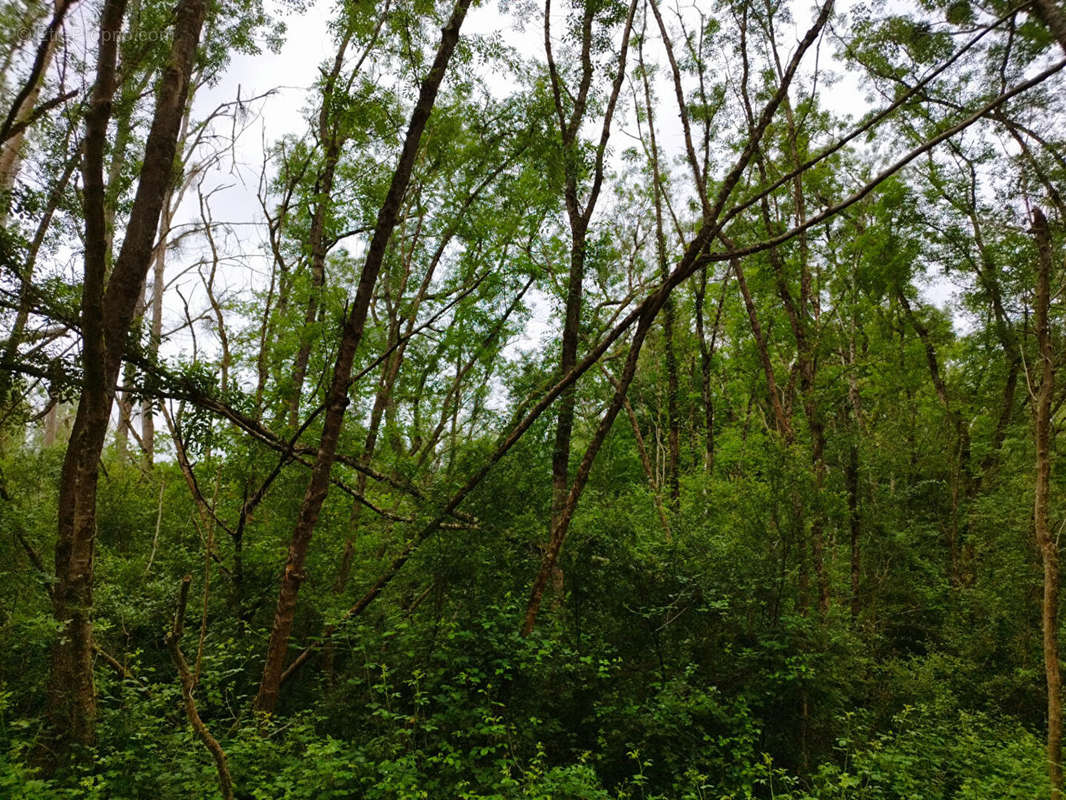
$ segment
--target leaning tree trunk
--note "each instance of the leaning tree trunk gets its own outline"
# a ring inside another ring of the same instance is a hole
[[[331,472],[348,402],[348,388],[356,351],[362,338],[370,303],[389,240],[398,220],[402,200],[410,181],[421,139],[453,52],[458,42],[460,30],[471,0],[458,0],[446,26],[432,66],[421,87],[419,97],[412,113],[402,152],[396,167],[388,193],[380,210],[354,301],[344,327],[325,404],[326,410],[317,454],[289,547],[288,558],[283,574],[262,677],[254,706],[257,711],[270,713],[275,709],[281,684],[299,589],[305,577],[304,563],[317,520],[328,490]]]

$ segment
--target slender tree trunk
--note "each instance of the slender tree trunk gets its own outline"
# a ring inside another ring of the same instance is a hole
[[[807,234],[801,229],[798,239],[799,285],[798,297],[794,297],[787,278],[786,262],[777,246],[768,250],[769,261],[774,271],[779,294],[796,342],[796,364],[804,413],[811,433],[812,467],[814,474],[815,501],[820,503],[826,472],[824,460],[824,416],[815,396],[817,358],[808,321],[811,317],[818,318],[819,298],[813,289]],[[822,508],[816,508],[811,516],[810,538],[814,569],[818,583],[819,609],[823,614],[828,611],[830,597],[828,571],[825,564],[823,531],[824,515]],[[791,100],[786,94],[780,103],[785,119],[789,155],[795,166],[799,166],[802,160]],[[747,56],[747,16],[741,24],[743,68],[741,95],[749,127],[756,124],[748,88],[749,68]],[[778,79],[783,81],[785,74],[779,54],[774,27],[774,9],[768,1],[765,5],[765,22],[768,44]],[[801,174],[797,171],[791,182],[796,224],[802,227],[806,222],[806,202]],[[772,235],[774,227],[769,199],[764,195],[759,204],[766,233]],[[765,153],[761,150],[756,154],[755,162],[762,180],[767,180],[768,172]]]
[[[292,395],[289,405],[289,424],[294,430],[299,423],[299,410],[303,384],[306,377],[312,345],[311,332],[319,314],[321,295],[325,286],[325,273],[326,251],[325,232],[326,220],[329,214],[335,173],[340,152],[340,142],[331,142],[326,153],[326,161],[317,188],[318,201],[313,216],[310,233],[311,255],[311,287],[305,311],[300,343],[294,360],[292,376]]]
[[[181,649],[180,642],[184,626],[184,620],[191,577],[186,575],[183,579],[180,587],[178,604],[172,629],[166,641],[175,665],[178,669],[186,715],[196,734],[204,744],[215,762],[220,791],[224,800],[234,800],[233,785],[227,757],[221,746],[203,722],[198,712],[194,696],[200,663],[198,658],[196,663],[197,675],[190,669]]]
[[[666,541],[672,541],[672,535],[667,514],[662,502],[660,487],[655,475],[645,444],[638,419],[634,410],[627,396],[623,400],[623,406],[629,419],[641,462],[663,529]],[[606,367],[601,364],[601,371],[616,390],[618,389],[618,383],[608,371]]]
[[[791,422],[783,408],[777,383],[768,348],[746,280],[739,258],[732,261],[732,271],[736,276],[748,316],[750,325],[767,384],[768,396],[778,431],[787,446],[791,444],[795,437]]]
[[[575,93],[568,90],[555,63],[550,30],[552,19],[551,0],[546,0],[544,12],[544,43],[565,171],[564,200],[571,233],[568,280],[561,345],[559,377],[565,376],[576,366],[579,339],[589,223],[597,203],[602,182],[604,156],[628,52],[635,2],[631,5],[626,21],[611,95],[606,108],[593,170],[594,175],[584,204],[579,197],[579,175],[583,170],[580,159],[580,131],[586,120],[588,93],[594,76],[595,60],[591,57],[596,4],[585,4],[580,23],[580,79]],[[574,385],[569,385],[559,398],[552,458],[552,500],[549,542],[542,556],[542,566],[551,561],[543,580],[551,578],[559,596],[563,588],[562,573],[551,551],[553,538],[565,511],[570,488],[569,466],[576,397]],[[565,93],[574,100],[568,116],[562,97]],[[535,593],[537,606],[544,588],[542,584]]]
[[[861,587],[861,545],[862,521],[860,491],[859,456],[859,443],[863,428],[860,389],[856,373],[857,363],[855,335],[856,321],[853,313],[849,330],[848,344],[845,356],[845,366],[848,376],[848,410],[850,417],[852,440],[850,444],[845,479],[848,498],[850,536],[851,617],[853,623],[857,620],[861,609],[860,591]]]
[[[547,550],[533,582],[521,630],[522,636],[528,636],[535,627],[545,589],[568,532],[569,526],[597,455],[623,405],[627,390],[635,374],[637,361],[641,347],[654,320],[669,292],[665,291],[658,293],[650,310],[642,314],[629,349],[626,364],[618,381],[612,401],[602,418],[583,456],[557,521],[553,526]]]
[[[332,209],[332,195],[338,163],[346,136],[342,123],[330,114],[335,102],[336,84],[343,68],[345,55],[352,36],[351,25],[346,28],[334,59],[334,63],[322,92],[322,104],[319,114],[319,138],[325,145],[324,162],[315,185],[315,209],[312,215],[309,239],[311,287],[307,302],[300,343],[294,360],[292,376],[292,395],[289,406],[289,426],[295,429],[299,423],[299,407],[312,347],[311,334],[312,327],[318,318],[322,293],[325,286],[325,268],[327,252],[326,230]]]
[[[576,365],[579,333],[585,258],[585,231],[583,226],[572,229],[569,281],[562,337],[559,376],[564,376]],[[571,452],[571,440],[575,413],[576,389],[572,385],[560,396],[552,455],[552,502],[550,524],[553,531],[563,512],[569,490],[569,463]],[[554,588],[558,592],[563,591],[563,580],[558,565],[553,565],[552,574]]]
[[[930,374],[934,389],[956,433],[956,449],[952,480],[952,509],[947,532],[947,542],[950,560],[950,572],[952,583],[958,585],[964,581],[965,571],[962,557],[965,526],[965,503],[975,484],[971,475],[969,430],[966,421],[952,403],[940,370],[938,358],[928,329],[914,312],[903,291],[898,289],[895,296],[923,345]]]
[[[118,411],[118,418],[114,435],[115,445],[119,458],[124,461],[129,455],[129,435],[133,425],[134,404],[128,389],[118,394],[116,400]],[[144,296],[143,291],[132,323],[130,333],[134,339],[138,338],[143,322]],[[124,386],[132,386],[136,376],[136,369],[132,363],[124,362],[122,369],[122,382]]]
[[[1034,517],[1036,540],[1041,552],[1044,570],[1044,589],[1042,613],[1043,644],[1047,690],[1048,728],[1047,737],[1047,755],[1052,800],[1060,800],[1063,792],[1062,747],[1062,692],[1058,638],[1058,614],[1060,579],[1058,543],[1051,529],[1049,517],[1049,504],[1051,469],[1052,424],[1055,368],[1049,320],[1051,289],[1052,257],[1050,235],[1047,220],[1040,209],[1034,207],[1032,228],[1037,242],[1039,259],[1035,306],[1036,330],[1040,363],[1040,381],[1036,390],[1035,409],[1036,480],[1035,484]]]
[[[309,545],[328,489],[338,441],[348,403],[348,385],[357,348],[362,338],[370,303],[391,235],[397,223],[403,198],[410,181],[421,138],[436,100],[438,91],[459,38],[460,29],[471,0],[458,0],[446,26],[432,66],[421,87],[418,100],[413,110],[403,148],[384,203],[380,210],[352,308],[344,326],[331,381],[327,394],[325,416],[318,451],[290,544],[288,557],[282,579],[261,681],[254,707],[259,712],[273,712],[276,706],[300,587],[305,577],[304,566]]]
[[[812,555],[818,587],[818,609],[823,615],[828,612],[830,604],[830,590],[828,570],[826,564],[824,536],[824,513],[820,506],[811,517],[811,543]],[[812,463],[815,480],[814,486],[815,502],[821,505],[827,469],[824,458],[825,436],[824,423],[818,410],[813,408],[808,413],[812,439]]]
[[[550,32],[552,14],[550,0],[546,0],[544,15],[544,40],[566,171],[564,197],[571,232],[570,269],[564,321],[559,377],[567,375],[576,367],[588,227],[597,203],[602,182],[604,156],[611,128],[615,106],[625,72],[636,2],[631,3],[625,22],[612,90],[605,112],[588,196],[583,206],[578,196],[580,132],[585,119],[588,93],[593,77],[594,61],[591,57],[596,4],[586,4],[581,22],[581,79],[571,114],[567,118],[562,97],[564,91],[573,96],[564,86],[554,60]],[[557,559],[573,510],[569,505],[573,488],[569,479],[569,464],[575,400],[575,386],[570,384],[560,396],[552,464],[553,488],[549,541],[542,554],[540,567],[535,577],[522,628],[523,636],[531,633],[548,580],[552,580],[559,594],[562,590],[562,575]]]

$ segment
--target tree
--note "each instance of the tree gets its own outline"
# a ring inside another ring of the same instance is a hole
[[[379,213],[360,279],[357,293],[342,331],[336,360],[326,398],[322,432],[314,465],[293,535],[282,581],[263,674],[255,704],[257,711],[272,712],[275,707],[283,673],[297,596],[304,577],[303,569],[308,547],[325,497],[348,402],[348,387],[356,351],[362,339],[370,301],[391,235],[396,225],[402,200],[410,182],[421,139],[459,37],[460,28],[469,6],[469,0],[458,0],[446,25],[432,65],[420,88],[418,100],[412,111],[407,133],[387,195]]]
[[[96,81],[86,125],[84,210],[86,225],[85,265],[81,307],[84,373],[81,396],[63,465],[53,598],[55,616],[63,631],[54,647],[49,695],[49,712],[57,754],[61,757],[70,746],[93,743],[96,703],[92,664],[93,653],[91,617],[97,485],[100,459],[129,328],[149,264],[160,212],[172,174],[176,142],[207,7],[198,0],[185,0],[177,7],[170,59],[160,84],[137,191],[122,247],[108,276],[103,170],[108,124],[116,83],[116,56],[125,4],[122,0],[109,0],[102,11]]]

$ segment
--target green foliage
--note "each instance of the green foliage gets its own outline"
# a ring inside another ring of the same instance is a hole
[[[1032,539],[1035,262],[1029,206],[1059,203],[1062,103],[1046,95],[1007,105],[871,189],[886,162],[957,122],[971,106],[1030,74],[1054,42],[1023,16],[970,40],[1004,10],[965,1],[858,5],[833,21],[839,61],[882,106],[909,96],[878,125],[838,146],[852,125],[804,68],[756,146],[749,136],[761,107],[777,94],[795,9],[776,1],[679,12],[673,61],[650,62],[661,35],[651,7],[637,3],[632,40],[650,55],[611,81],[628,2],[553,2],[549,33],[558,76],[496,34],[465,34],[427,124],[361,332],[331,484],[299,574],[288,663],[308,651],[270,718],[251,712],[278,603],[278,581],[320,443],[325,396],[368,246],[448,4],[417,0],[397,4],[341,2],[329,27],[345,58],[326,57],[304,111],[308,131],[272,142],[262,180],[264,262],[226,254],[181,297],[185,317],[173,337],[131,331],[120,394],[129,412],[155,402],[155,453],[143,459],[126,431],[103,451],[96,503],[92,610],[99,734],[91,752],[48,773],[41,764],[50,652],[64,629],[51,604],[64,444],[83,378],[78,347],[82,288],[66,264],[81,245],[81,182],[62,189],[36,274],[23,264],[60,164],[72,165],[82,119],[43,120],[28,155],[41,174],[18,184],[0,240],[2,322],[30,326],[4,340],[0,433],[0,798],[215,798],[216,766],[190,725],[166,637],[173,629],[177,586],[191,575],[181,650],[194,669],[197,712],[225,751],[239,798],[558,800],[1002,800],[1046,797],[1044,666],[1039,613],[1043,572]],[[559,402],[537,404],[559,377],[560,329],[575,239],[584,249],[579,360],[678,264],[718,190],[729,190],[703,268],[674,286],[669,308],[646,330],[622,410],[598,440],[632,336],[621,333],[569,391],[575,411],[567,475],[572,486],[589,443],[600,445],[530,635],[519,633],[558,512],[553,470]],[[144,0],[130,18],[113,118],[107,209],[119,231],[138,176],[152,88],[165,65],[171,6]],[[257,0],[220,0],[212,8],[196,82],[215,82],[232,55],[278,46],[281,27]],[[670,119],[674,70],[698,170],[664,127],[653,165],[648,123]],[[173,262],[225,248],[222,224],[216,240],[191,230],[164,251]],[[599,174],[599,124],[615,84],[620,98]],[[183,152],[175,169],[192,178],[216,171]],[[1061,287],[1062,221],[1052,213],[1056,287]],[[540,411],[501,459],[497,450],[532,408]],[[1050,326],[1058,348],[1066,326],[1057,288]],[[542,5],[514,0],[500,5],[533,20]],[[915,94],[916,83],[957,55],[958,63]],[[575,211],[597,191],[600,204],[583,223]],[[558,122],[577,110],[582,123],[561,137]],[[1056,461],[1051,496],[1061,498],[1066,478]],[[651,112],[639,97],[643,77],[652,79]],[[740,152],[752,159],[740,176],[728,172]]]

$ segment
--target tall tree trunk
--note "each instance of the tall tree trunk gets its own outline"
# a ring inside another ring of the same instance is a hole
[[[397,223],[403,198],[409,183],[422,136],[459,37],[460,28],[472,0],[458,0],[446,26],[431,69],[422,83],[418,100],[413,110],[402,151],[385,200],[380,210],[352,308],[344,326],[326,401],[326,409],[318,451],[290,544],[288,556],[282,579],[261,681],[254,706],[258,712],[273,712],[276,706],[300,587],[305,577],[304,566],[308,549],[328,487],[348,399],[348,386],[356,352],[362,337],[370,303],[391,235]]]
[[[812,556],[818,587],[818,609],[824,615],[829,611],[830,601],[829,573],[826,564],[824,536],[824,511],[818,506],[811,518],[811,544]],[[816,503],[821,504],[827,470],[824,457],[825,437],[825,430],[820,411],[814,407],[811,400],[812,409],[808,412],[809,423],[812,439],[812,464],[815,478],[814,489]]]
[[[1049,321],[1051,290],[1052,256],[1048,223],[1041,210],[1034,207],[1032,228],[1038,247],[1037,287],[1035,304],[1036,330],[1040,363],[1040,380],[1035,397],[1036,477],[1034,499],[1034,521],[1036,540],[1041,552],[1044,570],[1044,588],[1042,614],[1043,644],[1047,690],[1048,727],[1047,736],[1047,757],[1052,800],[1060,800],[1063,792],[1062,745],[1062,693],[1058,639],[1058,614],[1060,579],[1058,544],[1050,526],[1049,505],[1051,466],[1052,423],[1055,368]]]
[[[731,270],[736,276],[745,306],[756,347],[767,383],[768,398],[770,402],[778,432],[787,446],[793,443],[795,436],[790,420],[783,407],[774,370],[771,361],[768,348],[751,294],[739,259],[734,259],[731,263]]]
[[[811,457],[814,480],[815,501],[820,502],[826,473],[824,458],[824,413],[816,399],[817,355],[809,320],[818,316],[819,298],[813,288],[808,238],[803,228],[807,220],[805,196],[801,171],[797,170],[791,181],[795,220],[801,231],[798,236],[799,296],[794,298],[788,281],[786,261],[778,247],[768,249],[768,257],[775,274],[778,291],[796,343],[796,367],[800,382],[800,393],[804,412],[811,435]],[[818,587],[820,611],[824,614],[829,608],[829,578],[824,555],[824,510],[815,507],[810,526],[811,551]],[[782,97],[781,107],[784,113],[789,157],[797,168],[803,161],[790,97]],[[745,113],[750,127],[756,124],[748,88],[749,66],[747,58],[747,19],[745,15],[741,28],[744,79],[741,83],[741,94]],[[776,42],[773,7],[768,1],[765,5],[765,22],[768,46],[778,78],[783,81],[785,73]],[[775,226],[768,197],[763,196],[759,204],[766,234],[772,237]],[[768,166],[764,150],[756,153],[755,162],[761,178],[767,180]]]
[[[117,43],[125,9],[125,0],[107,0],[101,21],[96,83],[86,123],[84,203],[86,222],[85,271],[82,305],[83,351],[83,387],[61,474],[53,601],[55,615],[63,630],[53,648],[48,703],[53,765],[62,759],[71,746],[93,743],[96,703],[92,669],[92,637],[91,622],[96,490],[102,451],[126,339],[149,264],[163,198],[172,176],[177,138],[206,9],[204,0],[183,0],[178,4],[170,57],[159,86],[140,177],[123,246],[105,286],[107,255],[107,226],[103,166],[115,81]]]
[[[582,227],[572,229],[569,279],[562,336],[559,376],[564,376],[576,366],[585,260],[585,231]],[[552,485],[551,528],[554,529],[564,509],[569,489],[569,466],[573,425],[575,412],[576,388],[571,386],[560,396],[552,455]],[[556,590],[562,590],[562,582],[558,566],[553,566],[553,577]]]
[[[863,428],[860,388],[856,372],[857,362],[855,335],[857,324],[854,310],[849,325],[848,345],[844,360],[848,378],[848,407],[852,440],[850,444],[845,479],[848,498],[850,536],[851,617],[853,623],[857,620],[861,609],[860,589],[861,585],[861,545],[862,523],[859,464],[859,443]]]
[[[97,464],[106,434],[111,398],[106,386],[106,348],[103,329],[103,303],[106,274],[106,229],[104,202],[103,164],[108,123],[115,86],[116,45],[125,9],[125,0],[107,0],[101,18],[96,80],[86,121],[86,134],[83,195],[86,230],[84,277],[82,295],[83,385],[72,432],[65,455],[60,482],[58,533],[55,556],[56,582],[52,596],[55,616],[63,628],[53,648],[48,703],[56,761],[61,760],[71,745],[90,745],[94,742],[96,702],[92,668],[92,639],[91,624],[93,549],[95,534],[95,505],[98,474]]]
[[[306,377],[312,347],[311,332],[319,314],[321,295],[325,286],[325,272],[326,254],[325,228],[330,209],[335,174],[340,152],[340,141],[334,141],[328,146],[323,171],[316,186],[317,204],[313,215],[310,233],[310,257],[311,285],[306,307],[300,341],[294,361],[291,382],[292,395],[289,404],[289,426],[294,429],[299,425],[299,413],[303,384]]]

